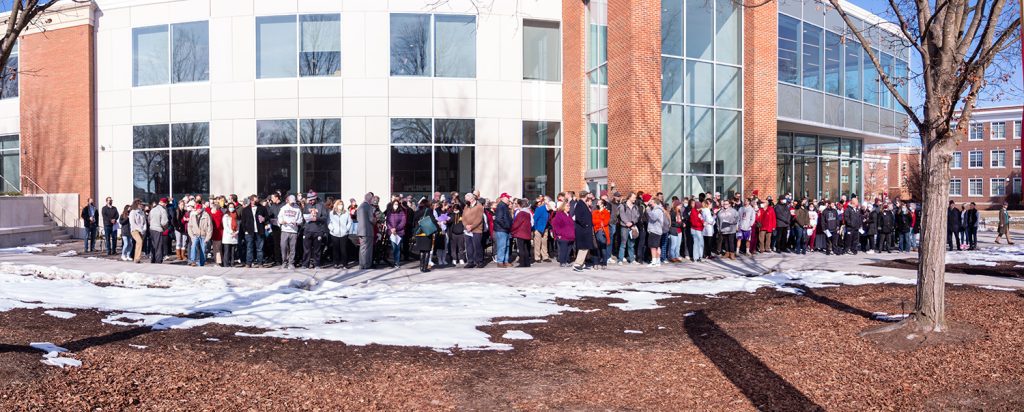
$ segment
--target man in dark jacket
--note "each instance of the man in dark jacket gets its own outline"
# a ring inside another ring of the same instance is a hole
[[[506,193],[502,193],[499,197],[497,205],[494,214],[494,255],[497,262],[497,266],[502,268],[511,267],[509,260],[509,248],[510,232],[512,225],[513,218],[508,204],[511,200],[510,196]]]
[[[359,263],[361,269],[371,269],[373,262],[373,244],[375,241],[375,229],[374,208],[371,204],[375,195],[371,192],[364,195],[364,201],[358,207],[356,213],[358,225],[357,228],[357,234],[359,238]]]
[[[865,229],[866,247],[865,249],[869,254],[874,253],[876,246],[875,239],[878,232],[878,223],[879,215],[877,210],[871,204],[867,204],[864,215],[864,221],[863,226]]]
[[[846,236],[846,252],[856,255],[860,247],[860,237],[863,225],[863,217],[858,207],[858,203],[856,199],[849,200],[849,202],[843,217]]]
[[[879,252],[884,252],[891,253],[891,242],[895,227],[895,218],[891,204],[887,204],[879,216]]]
[[[86,205],[83,208],[81,212],[81,217],[86,231],[85,248],[85,252],[95,252],[95,239],[97,235],[97,231],[100,217],[99,216],[99,212],[94,203],[93,199],[89,198]]]
[[[594,234],[592,215],[590,207],[593,197],[585,191],[579,194],[581,200],[574,203],[572,210],[572,214],[575,224],[575,244],[577,251],[577,256],[573,267],[574,271],[579,272],[583,270],[589,251],[596,246]]]
[[[966,226],[965,231],[967,235],[966,244],[967,242],[969,250],[977,250],[977,228],[979,220],[978,211],[974,202],[971,202],[968,209],[964,215],[965,217],[963,224]]]
[[[776,253],[783,253],[788,251],[788,236],[789,226],[792,218],[789,206],[786,198],[780,198],[779,203],[774,206],[774,210],[776,215],[776,229],[774,233],[774,237],[773,242],[776,246]]]
[[[822,232],[825,236],[825,249],[827,256],[834,253],[839,254],[839,250],[840,246],[838,233],[840,226],[839,214],[833,202],[829,201],[825,209],[821,215],[821,220],[823,227]]]
[[[961,242],[960,234],[961,228],[961,215],[959,210],[955,206],[955,201],[950,201],[947,211],[947,247],[950,252],[955,249],[959,251]]]
[[[114,229],[114,225],[116,224],[120,214],[118,210],[113,204],[112,198],[108,197],[105,200],[105,207],[104,205],[101,211],[101,215],[104,229],[104,236],[107,255],[113,255],[116,253],[117,245],[117,235]]]
[[[239,217],[240,221],[239,226],[239,233],[244,237],[246,246],[246,257],[245,262],[247,266],[251,268],[254,264],[261,267],[264,263],[263,243],[267,225],[269,222],[269,215],[266,207],[260,205],[259,198],[255,195],[251,195],[249,199],[249,204],[242,211]]]

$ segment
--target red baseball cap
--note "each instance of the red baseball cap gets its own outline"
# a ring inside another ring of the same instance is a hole
[[[511,196],[507,193],[503,192],[499,197],[499,199],[502,198],[511,198]]]
[[[160,203],[169,203],[167,198],[165,197],[159,200]]]

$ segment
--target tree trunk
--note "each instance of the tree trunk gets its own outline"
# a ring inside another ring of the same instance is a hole
[[[953,139],[949,137],[944,137],[941,143],[930,148],[925,144],[922,151],[923,214],[921,228],[921,239],[918,251],[919,261],[915,308],[908,322],[915,322],[918,330],[925,332],[941,332],[947,330],[944,309],[946,238],[949,182],[950,178],[950,165]],[[935,141],[934,130],[929,131],[921,130],[924,142]]]

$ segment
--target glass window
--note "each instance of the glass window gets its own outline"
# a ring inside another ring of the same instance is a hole
[[[172,34],[171,79],[173,83],[204,81],[209,80],[209,34],[208,21],[175,24],[171,25]]]
[[[990,178],[990,196],[1006,196],[1006,183],[1007,183],[1005,178]]]
[[[265,16],[256,18],[256,62],[257,78],[280,78],[295,77],[297,73],[297,41],[296,16]]]
[[[969,136],[968,140],[977,141],[983,139],[984,129],[983,124],[979,123],[971,123],[969,130]]]
[[[435,15],[435,39],[434,43],[435,75],[439,77],[474,78],[476,74],[476,20],[475,16],[453,15]]]
[[[820,155],[825,156],[840,156],[839,140],[838,138],[826,136],[819,136]]]
[[[787,133],[778,133],[777,138],[777,151],[780,153],[793,153],[793,138],[791,134]]]
[[[686,107],[687,115],[687,122],[684,172],[696,174],[713,174],[713,159],[714,135],[715,124],[713,120],[713,110],[699,107]]]
[[[864,73],[863,82],[864,103],[865,102],[870,104],[879,105],[880,77],[878,71],[873,62],[872,62],[868,53],[862,53],[863,75]],[[875,56],[878,56],[878,51],[874,49],[871,49]]]
[[[952,152],[951,168],[954,169],[961,169],[962,167],[962,152],[957,151],[959,152]]]
[[[133,126],[133,149],[139,149],[164,148],[169,148],[169,128],[167,124],[155,125]]]
[[[299,76],[340,76],[341,52],[340,29],[340,14],[312,14],[299,16],[299,20],[301,32],[301,40],[299,56]]]
[[[894,81],[897,82],[896,87],[899,94],[904,100],[908,99],[909,81],[909,72],[908,63],[903,60],[896,59],[895,64]]]
[[[434,191],[454,191],[467,192],[473,188],[475,177],[475,148],[471,145],[475,143],[475,121],[470,119],[392,119],[391,141],[393,145],[391,153],[392,183],[392,193],[426,195]]]
[[[447,192],[456,191],[460,193],[467,193],[473,190],[474,186],[475,166],[475,148],[471,146],[437,146],[435,150],[434,191]]]
[[[793,191],[793,156],[784,154],[777,154],[777,193],[781,194]]]
[[[683,59],[664,57],[662,59],[662,101],[682,103],[683,99]]]
[[[738,175],[741,173],[742,159],[741,117],[739,111],[717,109],[715,115],[715,126],[716,130],[715,145],[715,174]]]
[[[881,99],[881,106],[884,108],[893,108],[893,101],[892,94],[881,80],[880,80],[878,85]],[[880,58],[880,63],[887,78],[891,81],[894,69],[893,66],[893,57],[885,53],[881,53]]]
[[[803,197],[813,198],[817,197],[818,189],[818,158],[811,156],[794,156],[794,169],[793,173],[795,182],[795,186],[792,191],[798,198]]]
[[[392,119],[391,124],[391,143],[396,144],[429,144],[433,142],[433,133],[431,119]]]
[[[300,121],[300,140],[301,144],[330,144],[337,145],[341,144],[341,119],[304,119]],[[304,178],[302,182],[308,182]]]
[[[1012,181],[1012,193],[1020,195],[1021,193],[1022,195],[1022,178],[1013,178]]]
[[[713,89],[714,85],[712,81],[714,66],[713,64],[698,61],[686,60],[686,83],[685,87],[686,91],[686,102],[696,104],[709,106],[714,104],[713,97]]]
[[[713,12],[714,2],[699,0],[686,2],[686,14],[685,34],[686,56],[692,58],[711,60],[713,59],[713,50],[715,17]]]
[[[426,196],[433,192],[432,187],[432,148],[428,146],[391,146],[391,184],[392,192],[398,194],[406,194]]]
[[[816,136],[800,135],[796,135],[794,141],[794,149],[793,153],[805,155],[816,155],[818,146]]]
[[[194,147],[209,146],[209,123],[203,122],[201,123],[179,123],[171,125],[171,144],[173,148],[186,147]],[[206,193],[204,192],[196,192],[199,193]]]
[[[257,165],[259,165],[259,173],[257,173],[257,192],[264,194],[279,190],[284,193],[298,193],[300,189],[297,182],[298,176],[298,164],[297,147],[291,146],[281,146],[279,147],[257,147]]]
[[[673,105],[663,104],[662,109],[661,121],[662,125],[661,131],[662,135],[661,149],[662,151],[662,169],[663,173],[681,173],[684,171],[683,162],[683,153],[684,141],[683,137],[684,125],[684,107],[679,105]]]
[[[844,60],[845,74],[844,76],[845,80],[845,96],[850,99],[861,100],[861,81],[862,77],[861,68],[861,61],[862,47],[858,42],[847,40],[845,47],[845,62]]]
[[[972,178],[968,180],[969,186],[969,190],[968,195],[974,197],[982,196],[983,192],[983,180],[979,178]]]
[[[524,20],[523,80],[536,80],[557,82],[561,80],[561,47],[560,42],[561,36],[558,22],[531,20]]]
[[[523,146],[552,146],[561,147],[561,128],[559,122],[543,121],[523,121]]]
[[[992,150],[990,153],[990,167],[996,168],[1000,168],[1005,167],[1005,150],[999,149],[1001,150]]]
[[[168,25],[134,28],[132,32],[133,38],[133,86],[142,86],[164,84],[169,82],[168,72],[169,68],[169,56]]]
[[[475,120],[471,119],[436,119],[434,122],[434,129],[435,143],[440,144],[465,144],[470,145],[475,143]]]
[[[257,120],[257,145],[263,145],[296,144],[298,134],[295,120]]]
[[[133,196],[148,203],[168,195],[170,191],[169,172],[169,150],[148,150],[146,151],[134,151],[133,156]]]
[[[523,194],[528,198],[533,198],[539,195],[546,195],[553,198],[561,188],[561,132],[560,123],[543,121],[523,121]]]
[[[741,64],[741,20],[743,8],[732,0],[716,0],[715,4],[716,12],[716,27],[715,42],[716,50],[715,61],[736,64]],[[700,0],[689,0],[691,1],[704,2]]]
[[[6,65],[0,75],[0,99],[14,98],[19,96],[19,45],[17,41],[11,51]]]
[[[820,191],[822,199],[838,199],[841,189],[840,185],[841,183],[840,160],[835,158],[827,157],[820,157]]]
[[[841,95],[843,90],[842,79],[842,57],[844,53],[842,41],[842,36],[827,30],[825,41],[825,77],[824,86],[826,92],[837,95]]]
[[[604,169],[608,167],[608,139],[607,134],[608,126],[605,119],[602,123],[602,119],[594,119],[600,121],[597,123],[590,123],[589,133],[588,166],[589,169]]]
[[[823,31],[821,28],[804,23],[803,26],[803,39],[802,60],[803,86],[818,90],[822,90],[822,57]]]
[[[1001,140],[1005,139],[1005,122],[994,122],[990,124],[991,130],[991,140]]]
[[[184,150],[171,150],[172,167],[171,165],[173,190],[171,197],[177,199],[183,198],[187,194],[200,194],[205,195],[209,194],[210,168],[210,156],[209,149],[184,149]]]
[[[800,21],[794,18],[780,14],[779,17],[778,37],[778,69],[779,81],[794,84],[800,84],[800,53],[799,49],[800,43]]]
[[[983,168],[983,162],[982,157],[983,155],[981,151],[969,151],[969,168]]]
[[[1021,137],[1021,133],[1022,129],[1021,125],[1021,121],[1014,121],[1014,125],[1013,138],[1016,139],[1020,139]]]
[[[683,0],[662,0],[661,5],[661,53],[666,55],[677,56],[683,56]]]
[[[7,135],[5,136],[0,136],[0,176],[4,177],[0,181],[0,192],[16,192],[20,191],[21,180],[20,169],[20,135]]]
[[[1019,149],[1014,149],[1013,154],[1013,167],[1018,168],[1022,167],[1021,166],[1021,150]]]
[[[300,146],[301,176],[301,190],[313,190],[324,196],[339,197],[342,185],[341,180],[341,145],[326,146],[322,145]],[[339,118],[334,120],[340,123]]]
[[[961,179],[956,178],[950,180],[949,193],[950,196],[962,196]]]
[[[742,91],[740,76],[740,69],[732,66],[716,65],[715,68],[716,72],[714,81],[715,85],[715,105],[721,107],[736,108],[740,107]]]

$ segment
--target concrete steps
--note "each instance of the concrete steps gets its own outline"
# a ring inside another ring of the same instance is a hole
[[[72,236],[68,232],[66,229],[62,229],[54,220],[44,213],[44,220],[48,225],[52,225],[51,231],[53,235],[53,240],[56,242],[61,242],[71,240]]]

